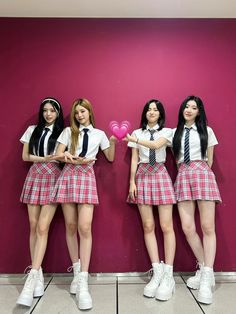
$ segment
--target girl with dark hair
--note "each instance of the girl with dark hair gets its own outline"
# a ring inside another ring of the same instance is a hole
[[[212,303],[212,288],[215,284],[213,268],[216,250],[215,219],[215,202],[220,202],[221,198],[214,175],[211,169],[213,162],[213,154],[214,146],[218,143],[213,131],[207,124],[206,116],[202,100],[196,96],[189,96],[183,102],[179,110],[178,127],[174,130],[173,145],[173,150],[178,166],[178,173],[175,185],[177,202],[183,231],[190,246],[198,262],[199,268],[194,277],[190,277],[187,281],[187,287],[194,289],[199,289],[197,298],[199,302],[207,304]],[[200,215],[200,220],[203,236],[203,243],[196,231],[195,218],[195,202],[197,202]]]
[[[164,165],[166,158],[166,146],[171,143],[172,135],[172,129],[164,128],[165,120],[165,111],[163,106],[159,100],[151,99],[144,107],[141,118],[140,129],[135,130],[131,136],[127,135],[125,140],[129,142],[128,146],[132,148],[130,183],[128,201],[137,204],[143,224],[144,238],[146,246],[153,268],[153,275],[151,280],[144,288],[144,296],[149,297],[154,297],[160,300],[166,300],[170,299],[175,289],[175,282],[173,276],[173,266],[176,244],[172,216],[172,209],[175,199],[173,185],[168,173]],[[159,219],[164,238],[165,263],[161,262],[159,257],[157,240],[155,233],[155,223],[153,209],[154,204],[158,206]]]
[[[55,151],[57,139],[62,131],[64,126],[62,109],[60,104],[55,98],[47,97],[41,102],[38,119],[38,124],[30,126],[28,128],[21,138],[20,141],[24,144],[23,149],[22,157],[24,161],[34,162],[29,171],[24,184],[20,200],[27,204],[30,227],[30,251],[32,263],[32,268],[29,273],[23,289],[17,301],[17,304],[31,306],[34,297],[41,297],[44,293],[44,280],[41,266],[46,250],[49,228],[57,207],[57,204],[51,202],[50,197],[60,173],[59,163],[51,160],[52,155]]]
[[[92,299],[88,289],[88,274],[92,245],[92,236],[91,229],[93,217],[94,205],[98,204],[98,199],[95,174],[93,168],[99,148],[102,150],[106,158],[111,162],[114,160],[116,138],[112,136],[109,141],[104,132],[95,128],[94,116],[91,103],[85,99],[79,99],[73,102],[70,118],[70,126],[64,130],[58,139],[59,145],[56,153],[59,159],[63,159],[66,163],[53,192],[52,197],[54,202],[62,203],[62,207],[65,219],[67,244],[74,271],[74,278],[70,287],[70,292],[76,295],[79,309],[85,310],[92,308]],[[80,263],[78,248],[77,232],[79,233],[80,243]]]

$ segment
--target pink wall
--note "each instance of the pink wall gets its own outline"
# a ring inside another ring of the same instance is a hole
[[[220,144],[216,149],[214,168],[222,195],[223,203],[217,207],[216,222],[218,245],[215,267],[217,271],[236,271],[236,246],[235,227],[236,217],[234,193],[235,187],[236,165],[232,158],[235,153],[235,147],[232,135],[236,133],[235,120],[236,111],[235,100],[236,54],[236,20],[215,20],[95,19],[8,19],[1,18],[0,23],[0,70],[1,131],[2,145],[0,157],[1,166],[0,229],[0,272],[5,273],[21,272],[30,262],[28,244],[29,228],[26,207],[19,203],[19,196],[29,165],[21,160],[22,146],[18,140],[28,125],[35,123],[40,100],[44,97],[50,95],[58,98],[63,105],[65,114],[68,115],[73,100],[78,97],[87,97],[94,106],[97,126],[109,133],[109,121],[114,120],[130,120],[133,129],[138,127],[141,111],[144,104],[150,98],[157,97],[165,104],[168,128],[176,126],[179,103],[189,94],[196,94],[204,99],[210,125],[214,129]],[[125,204],[128,190],[130,154],[125,143],[118,143],[115,163],[108,164],[101,153],[95,167],[100,195],[100,205],[96,207],[93,228],[94,240],[90,272],[109,272],[146,271],[150,265],[144,246],[141,223],[136,207]],[[65,272],[70,263],[66,246],[62,213],[59,208],[52,224],[48,248],[44,263],[45,272]],[[193,270],[195,260],[183,236],[176,208],[174,218],[177,237],[177,250],[175,262],[175,271],[184,271]],[[169,154],[167,165],[173,178],[176,174],[173,160]],[[161,235],[157,226],[158,238]]]

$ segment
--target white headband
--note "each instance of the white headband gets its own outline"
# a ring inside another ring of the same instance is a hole
[[[46,98],[42,101],[44,102],[51,101],[55,102],[58,106],[59,111],[58,109],[57,111],[57,108],[55,108],[58,113],[59,116],[60,110],[60,105],[58,101],[52,98]]]

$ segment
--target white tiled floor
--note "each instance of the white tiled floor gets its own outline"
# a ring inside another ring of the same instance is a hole
[[[211,305],[205,305],[199,304],[196,300],[196,291],[189,290],[186,286],[187,275],[175,274],[176,287],[176,291],[172,299],[166,302],[161,302],[154,299],[146,298],[142,296],[144,285],[150,280],[146,277],[135,274],[93,274],[89,280],[91,293],[93,300],[93,309],[85,312],[100,314],[153,314],[151,313],[160,314],[196,314],[200,313],[213,314],[236,314],[236,277],[235,273],[227,274],[216,274],[216,288],[214,294],[214,303]],[[15,302],[23,286],[24,282],[23,276],[10,275],[6,276],[0,276],[0,314],[21,314],[25,313],[50,314],[70,314],[79,313],[75,300],[75,296],[71,296],[69,292],[69,287],[72,277],[65,275],[56,275],[45,276],[45,293],[43,297],[35,299],[31,308],[16,305]]]

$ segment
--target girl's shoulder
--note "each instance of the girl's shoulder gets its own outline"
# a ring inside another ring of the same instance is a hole
[[[162,128],[159,132],[160,135],[166,135],[171,136],[173,134],[173,130],[170,128]]]
[[[95,133],[93,134],[102,135],[106,135],[105,131],[102,130],[97,128],[93,128],[92,131]]]
[[[213,129],[209,126],[207,124],[207,131],[209,132],[213,132]]]
[[[24,135],[26,135],[31,136],[33,132],[37,126],[38,125],[32,125],[28,126],[28,127],[25,132]]]
[[[132,134],[137,134],[138,133],[139,134],[144,132],[146,130],[142,130],[142,128],[138,128],[140,129],[136,129],[132,131]]]
[[[28,127],[26,131],[32,131],[33,133],[34,129],[38,126],[36,125],[32,125],[28,126]]]

